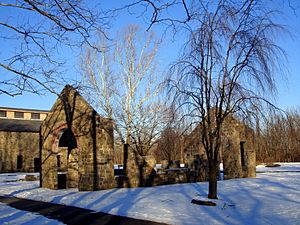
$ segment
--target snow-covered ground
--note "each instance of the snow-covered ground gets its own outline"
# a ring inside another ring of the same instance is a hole
[[[0,224],[8,224],[15,225],[19,224],[26,225],[59,225],[64,223],[58,222],[60,221],[52,220],[34,213],[30,213],[25,211],[21,211],[11,207],[7,206],[6,204],[0,203]]]
[[[30,173],[25,173],[20,172],[18,173],[7,173],[1,174],[0,172],[0,183],[6,182],[10,182],[23,181],[25,180],[25,176]],[[39,176],[39,173],[31,173],[29,174],[34,176],[36,177]]]
[[[275,166],[277,164],[281,166],[279,167],[267,167],[263,164],[256,167],[256,170],[258,173],[263,172],[300,172],[300,163],[274,163]]]
[[[3,182],[0,183],[0,195],[7,195],[36,200],[70,205],[109,213],[119,215],[173,224],[275,224],[300,225],[300,163],[295,163],[291,164],[283,164],[279,167],[267,168],[263,166],[258,166],[257,171],[262,173],[257,173],[257,178],[247,179],[235,179],[218,182],[219,199],[216,207],[194,205],[190,203],[192,199],[205,198],[207,194],[207,182],[199,183],[180,184],[146,188],[119,189],[115,189],[92,192],[79,192],[75,189],[55,190],[51,190],[38,187],[38,181],[29,182],[25,181],[11,182],[4,182],[7,178],[7,174],[0,174],[0,178]],[[11,210],[4,205],[0,205],[0,225],[6,218],[2,211]],[[21,175],[16,177],[17,181],[21,179]]]

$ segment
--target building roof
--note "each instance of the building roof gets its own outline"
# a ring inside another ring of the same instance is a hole
[[[49,110],[33,109],[23,108],[19,108],[5,107],[1,106],[0,109],[1,110],[17,111],[32,112],[37,112],[48,113],[49,111]]]
[[[15,132],[39,132],[42,121],[34,120],[27,120],[9,119],[0,119],[0,131]]]

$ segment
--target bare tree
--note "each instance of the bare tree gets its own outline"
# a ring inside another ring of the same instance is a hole
[[[172,160],[181,160],[182,156],[181,154],[182,150],[183,140],[180,131],[174,127],[168,127],[163,130],[163,131],[158,142],[157,147],[155,151],[155,156],[158,161],[165,160],[171,161]]]
[[[199,12],[198,21],[195,25],[196,28],[191,30],[189,40],[186,44],[182,58],[172,67],[171,74],[177,74],[178,78],[171,77],[170,85],[175,94],[175,98],[181,109],[185,111],[185,115],[195,121],[201,122],[202,127],[200,137],[208,159],[209,167],[209,185],[208,198],[217,198],[217,184],[219,161],[219,154],[221,142],[223,123],[230,114],[237,114],[248,116],[264,103],[269,104],[266,93],[274,93],[275,88],[274,75],[281,65],[284,54],[274,41],[274,36],[283,28],[272,21],[273,13],[257,1],[231,1],[221,0],[213,4],[205,4],[203,0],[197,3]]]
[[[135,149],[140,156],[146,156],[150,154],[158,140],[162,130],[164,126],[162,123],[164,115],[164,109],[162,104],[158,103],[156,104],[152,104],[145,107],[140,108],[135,116],[137,118],[133,122],[133,134],[131,135],[132,141],[132,145],[133,143]]]
[[[161,89],[157,79],[155,58],[160,40],[155,39],[153,33],[145,33],[140,36],[138,27],[134,25],[130,25],[124,29],[124,32],[118,36],[110,48],[102,48],[102,52],[100,53],[92,49],[88,50],[82,60],[82,68],[86,78],[87,86],[91,87],[86,95],[89,96],[99,110],[104,115],[114,119],[115,123],[115,130],[117,134],[117,138],[123,143],[125,150],[128,146],[141,156],[147,155],[158,137],[161,126],[159,122],[161,116],[162,106],[157,99]],[[101,46],[107,46],[105,42],[101,42]]]
[[[189,25],[199,18],[199,14],[201,14],[202,10],[205,10],[208,5],[214,6],[216,2],[208,0],[196,0],[192,1],[184,0],[133,0],[129,3],[124,5],[119,8],[110,10],[114,12],[119,11],[126,9],[132,14],[136,14],[138,17],[142,17],[148,24],[147,30],[149,30],[156,25],[160,26],[162,25],[167,28],[171,28],[175,32],[182,28],[186,28],[186,25],[190,26]],[[292,1],[288,0],[289,1],[281,1],[283,7],[288,7],[293,14],[297,15],[298,8],[296,3]],[[275,1],[271,0],[263,1],[266,5],[270,4],[274,4]],[[233,5],[236,1],[234,0],[229,0]],[[242,2],[238,2],[239,5]]]
[[[288,136],[288,147],[285,152],[286,159],[284,160],[288,161],[292,161],[297,162],[300,160],[300,151],[299,147],[300,141],[300,113],[299,109],[297,110],[290,110],[288,113],[287,119],[288,125],[288,132],[287,130]]]
[[[162,123],[164,123],[164,126],[156,146],[154,153],[155,158],[159,162],[163,160],[174,161],[180,160],[179,161],[183,162],[183,152],[184,138],[184,134],[186,131],[186,126],[185,122],[179,112],[175,112],[174,107],[167,106],[167,108],[164,112],[164,117]]]
[[[117,89],[117,76],[113,72],[111,68],[114,58],[110,51],[109,45],[107,39],[100,34],[99,37],[99,42],[96,49],[90,47],[86,47],[81,57],[81,69],[84,82],[84,86],[83,90],[89,102],[96,108],[97,108],[99,113],[107,117],[112,119],[114,118],[113,109],[113,100],[118,97],[116,87]],[[101,51],[96,50],[100,49]]]
[[[0,67],[2,74],[0,81],[0,94],[4,94],[12,96],[19,95],[25,91],[35,93],[42,93],[46,90],[55,93],[54,86],[59,83],[60,73],[62,73],[62,66],[65,62],[59,55],[59,49],[69,46],[72,49],[80,47],[84,44],[91,45],[92,32],[96,31],[104,33],[107,26],[108,18],[105,14],[96,12],[88,6],[87,2],[80,0],[71,1],[69,0],[49,0],[43,1],[23,0],[25,1],[17,0],[16,1],[0,2],[0,9],[1,13],[0,20],[0,38],[2,45],[0,59]]]
[[[126,9],[132,13],[136,14],[139,17],[143,18],[144,22],[148,23],[147,31],[148,31],[155,25],[163,25],[167,27],[167,29],[171,29],[176,32],[182,24],[183,26],[187,23],[193,19],[195,13],[192,6],[189,1],[183,0],[134,0],[129,3],[122,6],[116,9],[112,9],[113,12],[120,11]]]
[[[100,8],[93,7],[92,2],[81,0],[67,1],[59,0],[34,1],[32,0],[17,0],[12,2],[0,2],[0,28],[2,45],[0,59],[0,67],[2,74],[0,81],[0,94],[4,94],[12,96],[19,95],[26,91],[34,93],[40,93],[46,90],[51,92],[55,92],[55,86],[61,82],[65,82],[61,76],[64,72],[62,67],[66,62],[62,59],[58,49],[70,46],[73,52],[74,48],[81,47],[84,43],[90,45],[95,30],[105,35],[106,29],[113,13],[120,10],[128,9],[130,13],[135,12],[141,15],[145,21],[148,21],[148,30],[154,25],[166,25],[175,30],[185,26],[196,19],[200,11],[193,5],[194,1],[178,0],[133,0],[128,3],[123,3],[121,9],[115,9],[105,12]],[[295,7],[288,1],[289,7],[295,11]],[[203,0],[199,0],[195,3],[201,4]]]
[[[118,42],[116,46],[115,59],[119,66],[119,75],[122,79],[119,88],[120,95],[123,96],[119,106],[117,115],[118,119],[121,123],[118,128],[119,134],[122,138],[123,143],[128,144],[131,142],[131,135],[136,132],[133,129],[133,123],[135,123],[139,120],[138,116],[144,111],[143,108],[147,106],[156,97],[159,92],[157,76],[155,69],[156,69],[155,58],[158,48],[159,41],[154,39],[154,33],[145,34],[145,42],[142,41],[142,37],[138,36],[139,27],[131,25],[127,27],[121,39],[124,42]],[[142,44],[140,46],[141,40]]]
[[[259,142],[259,147],[257,150],[257,160],[260,162],[270,163],[273,162],[291,162],[299,160],[300,153],[298,148],[300,141],[300,117],[299,110],[291,110],[285,113],[274,113],[269,116],[263,126],[257,138]]]

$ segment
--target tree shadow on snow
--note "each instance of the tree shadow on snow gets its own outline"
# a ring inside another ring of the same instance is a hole
[[[290,219],[288,214],[283,214],[285,213],[279,211],[292,204],[295,204],[295,207],[300,204],[300,201],[296,199],[292,199],[287,196],[291,194],[295,196],[299,195],[299,190],[295,189],[295,188],[277,181],[271,181],[266,178],[255,178],[249,182],[249,180],[241,180],[240,184],[239,186],[235,185],[233,191],[229,191],[230,195],[223,195],[224,199],[233,202],[234,205],[233,210],[227,211],[228,217],[237,218],[239,220],[235,222],[237,223],[245,224],[249,223],[254,224],[263,224],[272,223],[276,220],[276,224],[286,224],[288,218]],[[237,197],[239,201],[237,203]]]

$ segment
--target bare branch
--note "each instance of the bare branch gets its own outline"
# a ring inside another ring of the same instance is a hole
[[[20,76],[19,80],[23,79],[21,74],[14,72],[21,71],[27,74],[45,84],[43,80],[47,79],[47,84],[50,90],[55,85],[61,86],[65,84],[59,84],[58,80],[62,81],[66,79],[60,72],[65,63],[57,51],[62,48],[70,47],[79,49],[85,44],[95,48],[91,42],[93,32],[99,32],[105,35],[105,30],[109,21],[110,16],[102,12],[100,14],[90,8],[82,0],[68,1],[57,0],[41,1],[34,1],[30,0],[20,1],[18,0],[13,3],[0,3],[0,9],[10,8],[16,12],[6,18],[2,18],[0,23],[1,33],[0,39],[4,39],[10,47],[3,49],[3,54],[1,60],[2,65],[7,65],[12,69],[7,71],[7,68],[2,66],[4,72],[13,76]],[[25,87],[21,82],[22,87],[15,86],[10,83],[0,79],[2,93],[6,94],[15,90],[18,94],[20,89],[32,92],[32,90],[27,88],[39,85],[34,79],[27,79]],[[42,85],[41,88],[35,88],[36,91],[40,89],[45,89]],[[17,15],[19,19],[15,18]]]

